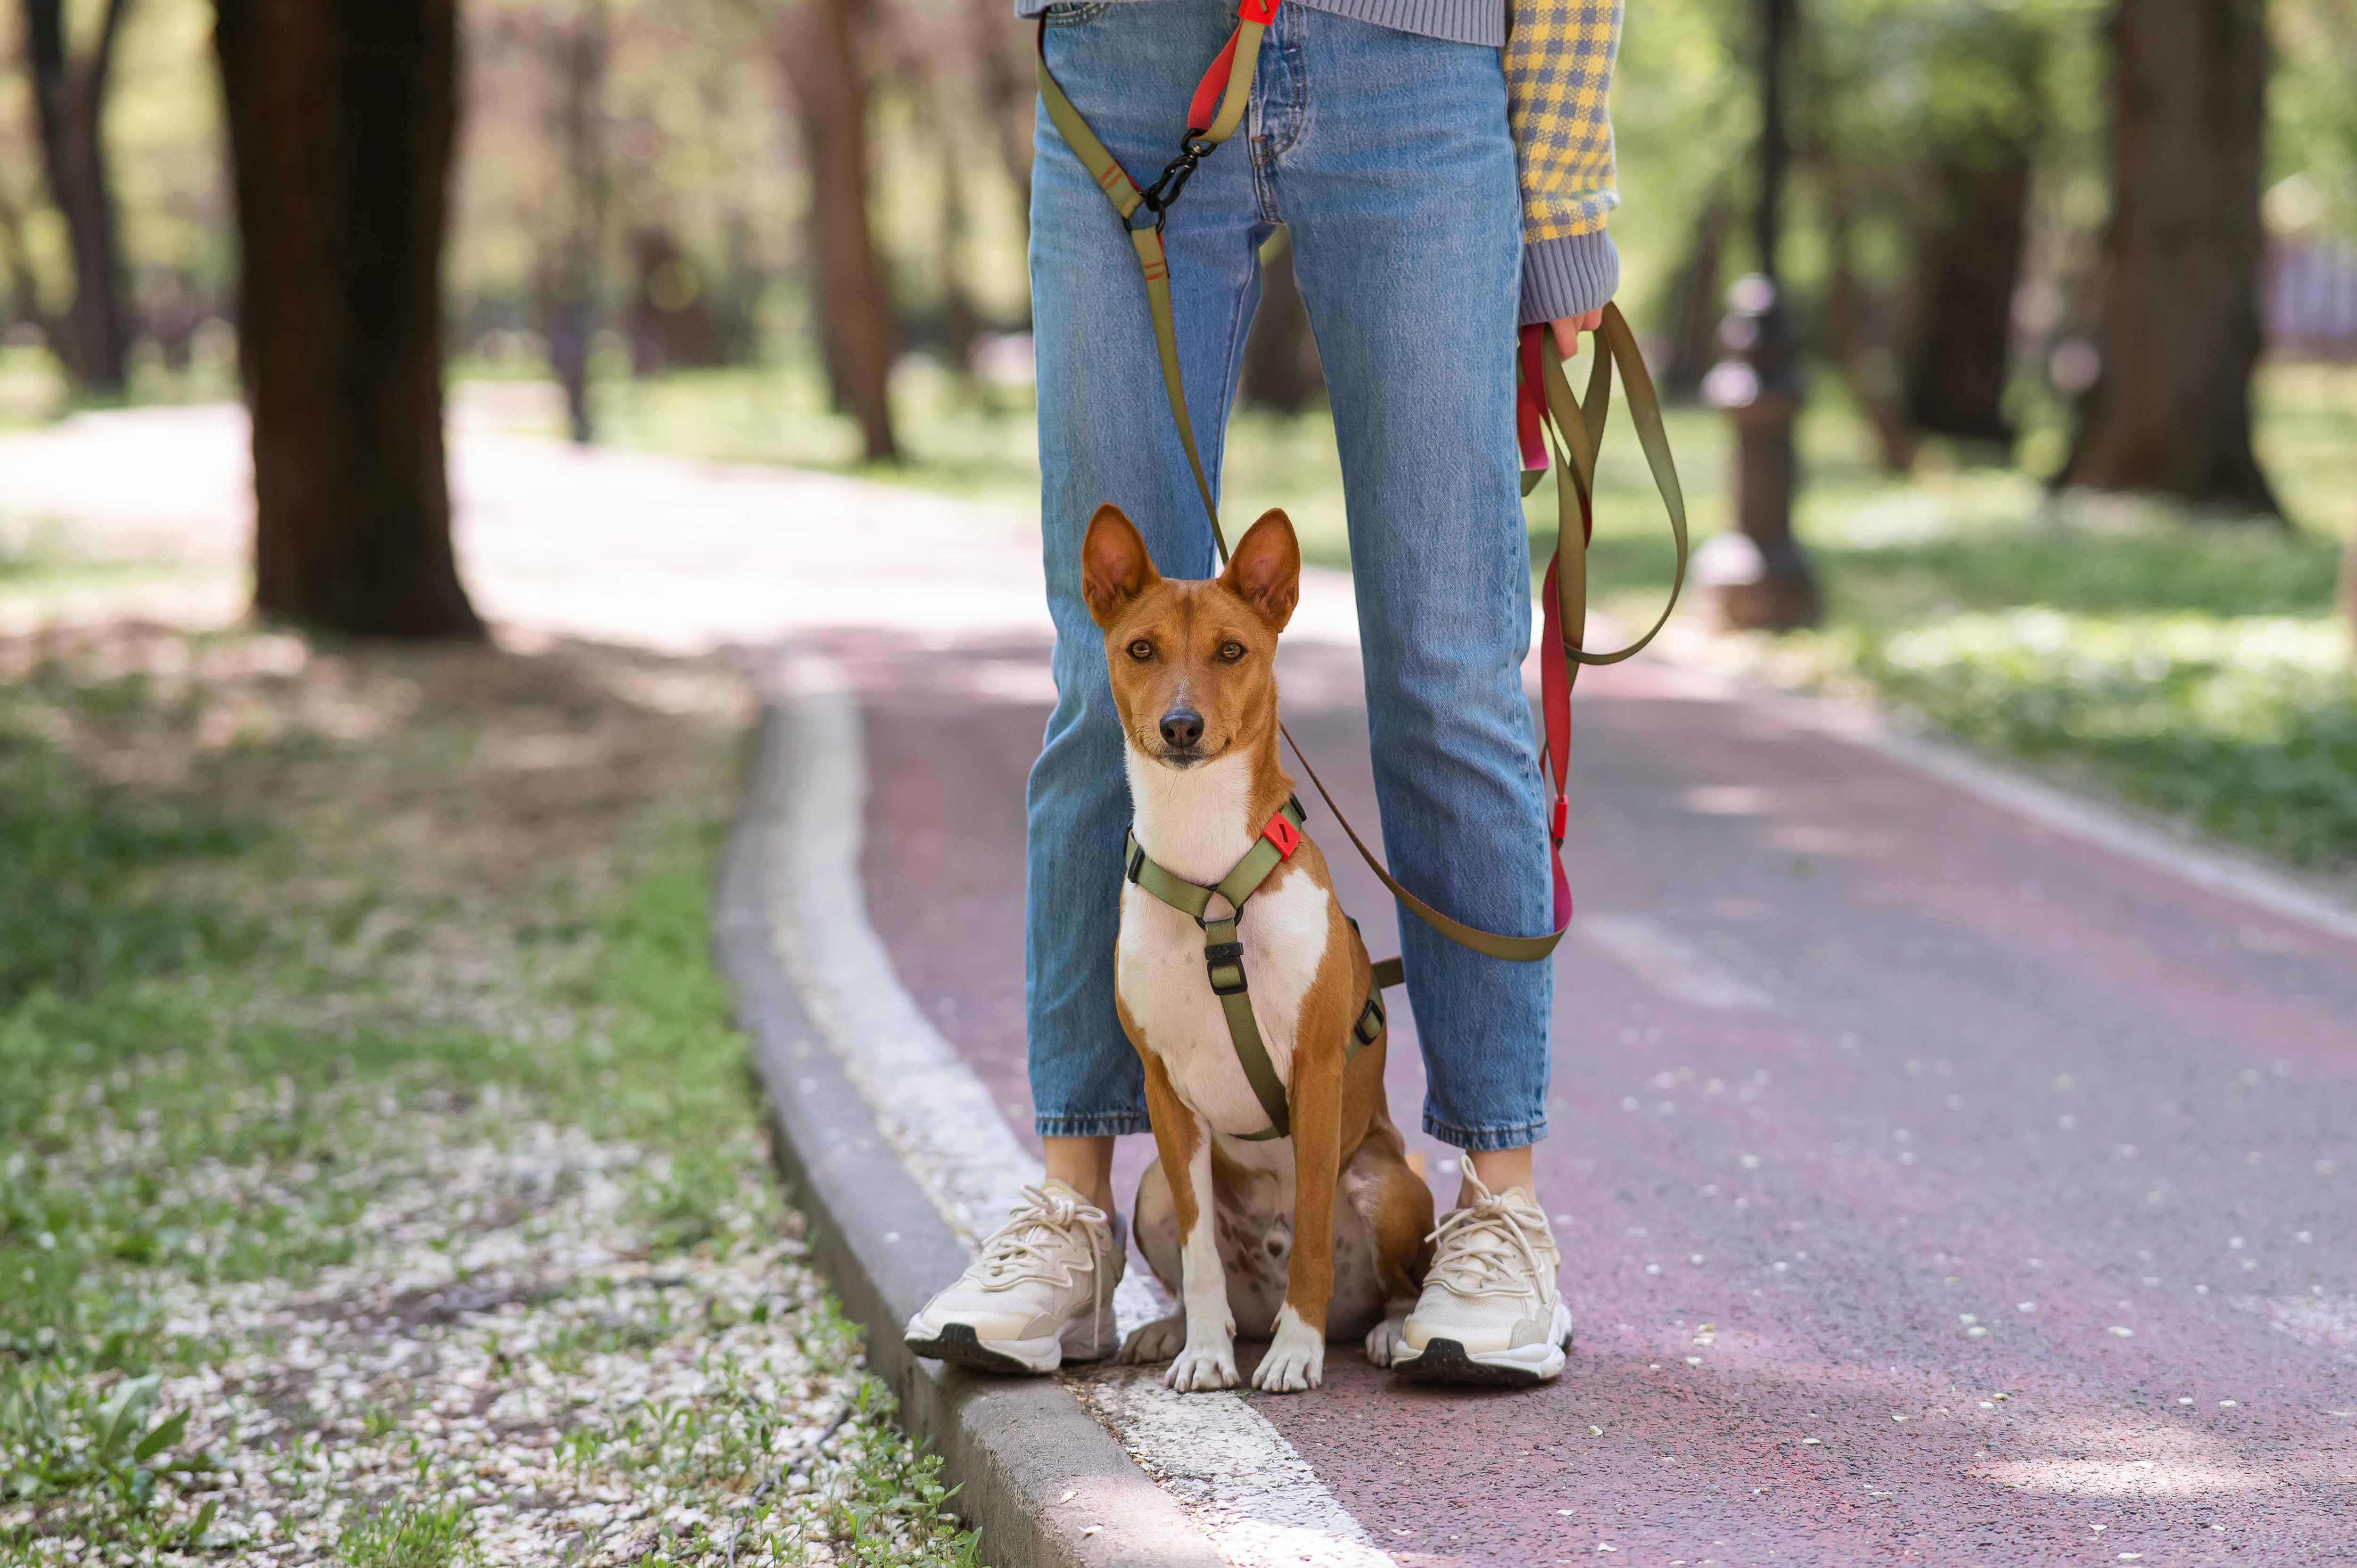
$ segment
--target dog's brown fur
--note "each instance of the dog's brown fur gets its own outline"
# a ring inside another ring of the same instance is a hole
[[[1140,1186],[1136,1211],[1141,1245],[1158,1277],[1185,1303],[1179,1315],[1137,1331],[1123,1350],[1125,1360],[1175,1359],[1168,1380],[1179,1388],[1223,1388],[1236,1381],[1232,1337],[1236,1325],[1277,1337],[1254,1380],[1279,1391],[1318,1384],[1326,1334],[1368,1336],[1370,1355],[1383,1359],[1427,1267],[1434,1204],[1389,1116],[1383,1079],[1388,1037],[1379,1038],[1345,1064],[1346,1047],[1369,991],[1370,957],[1339,905],[1323,855],[1308,837],[1245,906],[1242,930],[1251,931],[1256,904],[1303,876],[1325,891],[1327,938],[1289,1042],[1267,1041],[1275,1059],[1289,1043],[1291,1140],[1254,1144],[1221,1137],[1255,1129],[1213,1126],[1210,1114],[1183,1097],[1176,1077],[1198,1082],[1219,1063],[1171,1059],[1157,1040],[1157,1018],[1134,1016],[1125,997],[1120,1022],[1145,1063],[1148,1108],[1160,1157]],[[1093,517],[1083,545],[1083,593],[1103,637],[1114,696],[1133,756],[1145,765],[1182,769],[1237,756],[1249,761],[1243,827],[1248,839],[1293,794],[1293,782],[1280,766],[1274,648],[1298,599],[1299,551],[1288,519],[1271,510],[1246,533],[1220,578],[1197,583],[1162,579],[1129,520],[1109,505]],[[1328,1322],[1337,1286],[1336,1202],[1350,1207],[1354,1243],[1373,1256],[1351,1259],[1352,1322]],[[1178,706],[1200,716],[1200,740],[1174,747],[1159,726]],[[1269,1306],[1270,1262],[1288,1251],[1281,1310]],[[1291,1176],[1291,1247],[1283,1246],[1281,1194]],[[1223,1295],[1226,1323],[1206,1322]],[[1211,1202],[1196,1187],[1208,1174]]]

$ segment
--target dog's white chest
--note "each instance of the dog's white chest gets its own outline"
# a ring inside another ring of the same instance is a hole
[[[1133,884],[1125,886],[1116,965],[1117,992],[1148,1046],[1164,1063],[1178,1096],[1219,1132],[1242,1135],[1264,1130],[1270,1123],[1239,1062],[1220,1000],[1211,989],[1204,957],[1204,934],[1192,919]],[[1302,1004],[1323,960],[1330,931],[1330,893],[1309,875],[1297,874],[1247,899],[1239,926],[1249,998],[1265,1046],[1281,1080],[1290,1081],[1290,1062]]]

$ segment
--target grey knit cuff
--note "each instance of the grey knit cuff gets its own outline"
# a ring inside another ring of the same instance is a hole
[[[1616,248],[1607,231],[1600,229],[1587,233],[1526,244],[1523,254],[1520,318],[1523,324],[1575,317],[1599,307],[1612,298],[1619,285],[1620,263]]]

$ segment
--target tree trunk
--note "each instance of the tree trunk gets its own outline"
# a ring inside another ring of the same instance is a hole
[[[817,278],[814,304],[822,347],[838,404],[858,421],[868,461],[896,461],[898,451],[888,397],[888,377],[898,337],[868,216],[867,87],[853,36],[855,0],[806,0],[782,21],[776,48],[799,120],[813,190],[811,216]]]
[[[2259,207],[2268,59],[2264,0],[2116,0],[2107,26],[2112,58],[2109,156],[2113,209],[2104,242],[2104,303],[2099,343],[2102,368],[2061,483],[2113,490],[2155,492],[2195,502],[2281,515],[2252,446],[2250,381],[2260,346],[2257,298],[2263,237]]]
[[[256,609],[358,634],[479,637],[481,629],[454,568],[442,428],[440,263],[457,113],[456,0],[216,0],[217,32],[241,240],[240,362],[251,413],[256,498]]]
[[[1935,113],[1911,233],[1912,323],[1904,392],[1912,421],[1921,429],[1965,439],[2010,445],[2014,435],[2004,413],[2013,310],[2027,235],[2033,157],[2043,129],[2045,35],[2033,26],[1993,13],[1974,32],[1980,66],[2014,84],[2015,103],[1984,102],[1976,109]]]
[[[26,40],[46,176],[52,200],[65,220],[76,285],[73,304],[66,317],[70,338],[65,357],[76,380],[85,387],[117,395],[124,390],[128,344],[117,221],[102,136],[102,113],[113,52],[126,0],[107,0],[96,42],[86,58],[71,59],[67,45],[63,0],[26,0]]]
[[[1322,370],[1307,309],[1296,281],[1289,242],[1281,237],[1262,251],[1261,295],[1244,346],[1240,389],[1242,397],[1250,404],[1286,413],[1301,413],[1323,389]]]
[[[2011,444],[2014,433],[2003,412],[2011,335],[2011,312],[2026,237],[2031,165],[2027,144],[2002,148],[1986,147],[1950,149],[1935,156],[1932,178],[1936,205],[1914,233],[1915,332],[1904,383],[1908,409],[1914,424],[1922,430],[1970,440]]]

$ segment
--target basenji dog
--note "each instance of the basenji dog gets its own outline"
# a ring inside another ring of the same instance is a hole
[[[1327,861],[1299,828],[1292,782],[1280,765],[1275,644],[1297,604],[1301,554],[1288,518],[1271,510],[1248,531],[1217,579],[1182,582],[1160,577],[1130,520],[1110,504],[1094,514],[1083,542],[1083,596],[1103,636],[1134,808],[1133,843],[1115,950],[1120,1023],[1144,1062],[1146,1100],[1158,1157],[1141,1180],[1132,1213],[1141,1252],[1180,1311],[1134,1331],[1121,1350],[1125,1362],[1169,1362],[1164,1381],[1180,1391],[1226,1389],[1237,1384],[1236,1334],[1272,1340],[1251,1380],[1267,1391],[1299,1391],[1321,1383],[1327,1339],[1363,1338],[1370,1360],[1387,1366],[1429,1264],[1434,1202],[1389,1114],[1383,1079],[1387,1039],[1371,996],[1370,954],[1334,894]],[[1207,950],[1204,923],[1234,914],[1237,973],[1225,994],[1243,991],[1289,1112],[1289,1135],[1271,1136],[1273,1118],[1244,1067]],[[1215,894],[1199,918],[1140,886],[1136,868],[1147,863],[1200,893],[1228,879],[1265,836],[1284,853],[1235,912]]]

